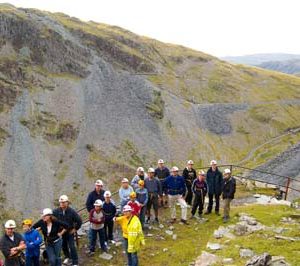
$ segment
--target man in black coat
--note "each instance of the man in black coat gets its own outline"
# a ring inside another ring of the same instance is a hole
[[[233,198],[234,200],[234,196],[236,189],[236,183],[235,179],[231,176],[231,172],[230,169],[225,169],[224,172],[224,178],[222,184],[222,195],[224,207],[224,211],[223,220],[225,223],[229,220],[230,204],[232,200]]]
[[[215,212],[218,216],[219,214],[220,200],[220,196],[222,192],[222,183],[223,177],[222,172],[220,172],[217,166],[217,162],[213,159],[210,164],[212,166],[208,169],[207,173],[206,180],[208,186],[208,190],[209,202],[207,210],[205,214],[210,214],[212,210],[213,206],[213,199],[215,196]]]
[[[91,192],[89,194],[86,201],[86,207],[88,212],[89,212],[94,208],[94,204],[97,199],[100,199],[101,201],[105,201],[104,195],[105,191],[103,188],[103,183],[101,180],[97,180],[95,183],[95,189]]]
[[[14,220],[8,220],[5,224],[5,232],[4,236],[0,239],[0,248],[5,258],[5,266],[17,266],[21,265],[20,262],[20,258],[19,256],[22,251],[26,248],[26,245],[22,235],[14,231],[16,227],[16,224]]]
[[[193,195],[192,189],[192,185],[197,176],[195,169],[193,168],[193,164],[194,164],[192,160],[189,160],[187,163],[187,167],[183,170],[183,174],[182,175],[184,178],[187,189],[186,197],[185,199],[187,204],[191,206],[192,205]]]
[[[62,249],[65,256],[64,264],[67,264],[70,258],[72,259],[72,264],[73,266],[78,265],[78,256],[77,251],[75,245],[74,236],[76,231],[80,228],[82,224],[82,220],[80,216],[78,214],[73,208],[69,207],[69,200],[67,196],[64,195],[60,196],[59,201],[60,207],[56,209],[53,211],[53,215],[59,220],[67,224],[68,226],[68,230],[64,235],[63,233],[62,241],[63,239],[62,245]]]

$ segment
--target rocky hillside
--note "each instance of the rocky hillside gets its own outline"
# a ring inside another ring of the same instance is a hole
[[[207,164],[211,158],[217,158],[221,163],[238,162],[244,159],[255,149],[300,126],[300,78],[274,72],[238,65],[232,65],[209,55],[177,45],[167,44],[134,34],[121,28],[93,22],[86,22],[58,13],[49,13],[31,9],[18,9],[10,5],[0,4],[0,165],[2,204],[30,212],[51,205],[60,193],[68,193],[76,206],[82,205],[82,200],[91,188],[96,177],[103,178],[110,189],[115,189],[121,176],[125,175],[131,178],[137,165],[153,166],[158,157],[164,158],[168,165],[175,163],[183,168],[186,158],[194,159],[198,166]],[[274,143],[270,152],[266,151],[255,163],[256,167],[299,142],[300,135],[295,132]]]

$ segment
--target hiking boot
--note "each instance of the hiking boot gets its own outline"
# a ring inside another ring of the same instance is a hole
[[[220,215],[219,211],[215,211],[215,213],[217,216],[221,216]]]
[[[156,217],[154,221],[155,221],[155,223],[159,224],[159,221],[157,217]]]
[[[191,219],[195,219],[195,216],[192,214],[190,218]]]
[[[176,223],[176,218],[174,218],[170,220],[171,225],[172,224]]]
[[[150,217],[148,217],[146,221],[147,224],[151,223],[150,222]]]
[[[205,215],[207,215],[211,214],[211,211],[207,211],[206,210]]]
[[[188,223],[187,220],[182,219],[180,220],[183,224],[188,225],[190,224]]]
[[[201,219],[203,218],[202,213],[197,216]]]

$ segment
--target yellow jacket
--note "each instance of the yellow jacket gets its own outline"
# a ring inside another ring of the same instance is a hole
[[[129,221],[127,217],[125,216],[119,216],[121,217],[117,217],[116,220],[116,221],[119,225],[120,223],[121,229],[122,227],[123,237],[127,239],[128,237],[128,232],[127,228],[128,222]]]
[[[141,224],[139,219],[138,217],[134,215],[129,221],[127,226],[128,234],[128,250],[126,250],[130,253],[134,253],[140,250],[141,245],[145,245],[145,242]]]

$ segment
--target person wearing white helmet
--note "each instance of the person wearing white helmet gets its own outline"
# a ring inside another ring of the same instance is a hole
[[[103,206],[103,202],[99,199],[95,201],[94,205],[94,209],[91,210],[89,215],[89,219],[91,228],[91,240],[89,250],[89,255],[93,255],[95,252],[96,243],[97,239],[97,235],[98,235],[101,248],[103,252],[107,252],[107,247],[105,243],[105,235],[104,228],[105,218],[104,213],[102,208]]]
[[[19,256],[21,253],[26,247],[26,245],[24,239],[21,234],[15,232],[16,224],[14,220],[7,220],[4,226],[5,228],[5,234],[1,237],[0,242],[0,248],[5,258],[5,266],[22,266],[21,261]]]
[[[130,199],[130,193],[134,191],[132,187],[129,184],[129,180],[127,178],[123,178],[121,182],[121,188],[119,190],[119,196],[120,200],[121,210],[121,212],[123,208],[127,203]]]
[[[159,196],[162,195],[162,190],[161,183],[158,178],[153,175],[155,175],[155,171],[153,168],[149,168],[148,171],[148,178],[146,178],[144,183],[145,189],[147,189],[148,194],[147,205],[147,211],[146,209],[147,217],[147,223],[151,222],[150,221],[151,215],[151,207],[153,206],[154,211],[155,215],[155,222],[159,224],[158,215],[158,204]]]
[[[171,175],[165,179],[165,185],[168,194],[171,211],[171,223],[177,222],[176,221],[176,205],[177,201],[180,204],[181,208],[181,222],[185,224],[188,224],[187,219],[187,204],[184,198],[186,191],[186,186],[183,177],[178,174],[179,170],[178,167],[174,166],[171,170]]]
[[[222,184],[222,191],[223,205],[224,211],[223,220],[225,223],[228,222],[228,221],[230,217],[229,215],[230,211],[230,204],[233,199],[234,199],[234,195],[236,190],[236,182],[235,178],[231,176],[231,172],[230,169],[225,169],[224,172],[224,178]]]
[[[167,191],[164,185],[164,182],[167,177],[170,176],[170,172],[168,168],[164,165],[164,160],[160,159],[158,161],[158,166],[155,170],[154,176],[158,178],[160,181],[162,190],[162,194],[160,196],[160,206],[163,207],[163,206],[167,207],[168,205],[168,200]]]
[[[145,172],[143,167],[138,167],[136,173],[136,174],[133,178],[131,182],[131,185],[133,188],[135,192],[137,188],[138,189],[139,185],[138,187],[138,183],[141,179],[142,180],[144,181],[147,176],[147,174]]]
[[[35,223],[32,227],[36,229],[41,230],[43,235],[49,262],[50,266],[62,266],[61,258],[62,240],[62,236],[67,232],[68,226],[67,224],[59,220],[53,216],[53,211],[49,208],[43,209],[42,217],[39,221]]]
[[[141,249],[141,245],[145,245],[144,237],[141,224],[139,218],[135,215],[132,214],[132,209],[129,205],[125,205],[123,209],[123,216],[115,218],[116,222],[120,224],[122,228],[124,240],[124,248],[127,254],[128,261],[127,265],[130,266],[138,266],[138,257],[137,252]]]
[[[90,212],[94,207],[94,205],[93,205],[96,200],[99,199],[103,201],[104,201],[104,194],[105,190],[103,188],[103,184],[102,180],[99,179],[95,181],[95,189],[89,193],[89,194],[86,201],[86,207],[88,212]]]
[[[105,218],[104,231],[105,229],[105,240],[106,242],[111,241],[109,242],[114,243],[113,236],[113,231],[114,223],[113,219],[115,216],[117,212],[117,210],[115,204],[112,202],[111,197],[111,192],[106,190],[104,194],[105,200],[103,204],[103,210]]]
[[[186,168],[183,171],[183,175],[187,189],[186,199],[185,197],[185,199],[188,205],[190,206],[192,205],[193,195],[192,189],[192,185],[197,176],[195,169],[193,167],[194,163],[192,160],[188,160]]]
[[[215,197],[215,212],[218,216],[219,215],[220,201],[220,196],[222,192],[222,184],[223,176],[221,170],[220,172],[217,166],[217,161],[213,160],[209,163],[211,167],[208,169],[206,177],[206,181],[208,186],[208,193],[209,201],[207,209],[208,210],[204,213],[209,215],[212,211],[213,205],[213,200]]]
[[[191,213],[193,218],[198,208],[199,219],[200,218],[202,218],[203,206],[204,206],[205,198],[208,189],[207,188],[207,184],[205,180],[205,172],[202,170],[200,170],[198,174],[198,176],[194,181],[192,185],[192,190],[194,194],[194,198],[193,205]]]
[[[63,236],[62,249],[65,256],[65,258],[64,263],[69,261],[70,258],[72,261],[72,265],[78,265],[78,256],[77,251],[74,240],[75,234],[82,224],[82,220],[78,213],[72,208],[69,205],[69,201],[68,196],[64,195],[63,195],[59,197],[59,208],[54,209],[53,211],[53,215],[58,219],[61,221],[65,222],[68,226],[68,230]]]

